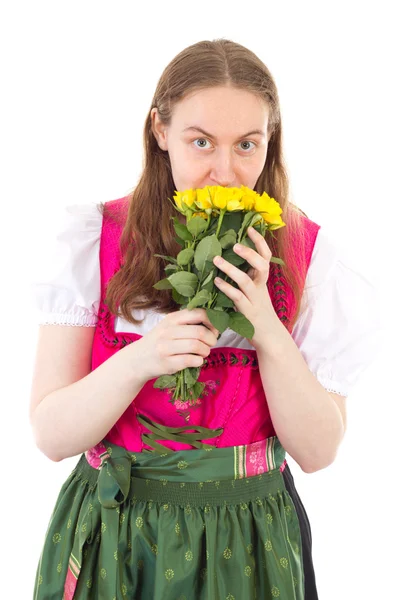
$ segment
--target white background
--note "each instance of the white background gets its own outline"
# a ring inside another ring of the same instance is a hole
[[[135,184],[140,173],[143,123],[158,79],[168,62],[183,48],[202,39],[228,38],[249,47],[267,64],[277,84],[281,103],[285,149],[294,200],[309,216],[335,236],[356,269],[380,287],[385,318],[384,344],[378,359],[361,378],[348,399],[348,429],[336,461],[328,468],[308,476],[289,458],[298,490],[311,520],[315,571],[321,600],[398,598],[399,497],[396,493],[399,454],[398,325],[399,114],[398,71],[399,41],[395,2],[318,1],[178,2],[127,2],[37,1],[2,4],[0,15],[1,102],[1,303],[2,325],[1,414],[2,434],[1,505],[2,598],[31,599],[36,567],[49,517],[61,485],[78,458],[52,463],[34,445],[27,415],[37,330],[27,291],[37,252],[54,233],[55,213],[67,204],[105,201],[124,196]]]

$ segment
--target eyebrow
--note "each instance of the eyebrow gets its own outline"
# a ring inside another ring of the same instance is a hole
[[[188,131],[197,131],[208,137],[212,139],[217,139],[212,134],[208,133],[203,129],[197,126],[191,126],[184,129],[183,132],[184,133]],[[245,138],[251,135],[259,135],[265,137],[265,133],[261,130],[259,129],[255,129],[243,135],[238,138],[239,139]]]

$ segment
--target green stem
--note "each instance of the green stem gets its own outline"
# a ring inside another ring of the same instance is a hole
[[[219,217],[216,233],[217,239],[221,227],[224,215],[226,211],[226,209],[221,209],[221,211]]]
[[[184,370],[182,370],[180,375],[181,375],[182,382],[181,383],[181,398],[184,402],[185,398],[185,385],[184,374]]]
[[[174,400],[181,399],[182,391],[182,382],[183,384],[182,375],[183,375],[182,371],[180,371],[178,376],[176,390],[175,388]]]

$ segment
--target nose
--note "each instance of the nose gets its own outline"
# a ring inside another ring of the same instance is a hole
[[[212,165],[210,173],[210,179],[214,182],[212,184],[227,187],[232,187],[236,178],[234,164],[234,158],[229,150],[225,151],[221,150],[212,158]]]

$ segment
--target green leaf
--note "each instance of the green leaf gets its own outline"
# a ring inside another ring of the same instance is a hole
[[[185,247],[185,242],[179,238],[174,238],[177,243],[182,247]]]
[[[218,234],[222,237],[227,231],[231,229],[236,232],[240,229],[244,213],[241,210],[237,212],[226,212],[223,218],[222,224]]]
[[[186,304],[187,300],[184,296],[180,294],[174,289],[172,291],[172,297],[177,304],[181,304],[182,305]]]
[[[215,271],[216,269],[216,267],[213,262],[211,262],[207,260],[204,265],[203,269],[201,272],[203,278],[204,278],[210,274],[210,272]]]
[[[240,335],[245,338],[251,339],[254,335],[254,327],[250,321],[240,312],[234,312],[229,315],[229,328],[231,329]]]
[[[187,248],[181,251],[180,251],[177,257],[178,264],[181,266],[185,266],[189,264],[189,263],[192,259],[194,255],[194,251],[193,248]]]
[[[175,272],[180,270],[179,266],[174,264],[172,264],[165,266],[164,271],[166,272],[170,271]]]
[[[256,213],[255,211],[248,211],[245,215],[242,222],[242,227],[243,231],[247,229]]]
[[[256,248],[255,244],[250,238],[246,237],[242,239],[241,243],[242,245],[250,248],[254,250],[256,250]]]
[[[221,255],[222,249],[220,243],[215,234],[213,234],[202,239],[199,243],[196,249],[194,257],[195,266],[201,273],[204,268],[207,260],[212,263],[213,258],[217,255]]]
[[[217,270],[216,266],[208,261],[206,261],[205,265],[201,273],[196,269],[194,264],[192,268],[198,274],[199,280],[204,282],[201,285],[202,288],[207,290],[210,292],[215,292],[214,278],[216,274]]]
[[[207,276],[202,283],[202,287],[206,287],[211,281],[213,284],[213,279],[215,275],[217,269],[215,268],[216,267],[212,268],[210,272]],[[206,289],[208,289],[207,287]]]
[[[191,265],[191,272],[193,272],[197,276],[199,280],[201,279],[201,275],[197,269],[196,268],[193,262]]]
[[[236,243],[237,238],[237,234],[233,229],[229,229],[219,240],[222,248],[225,249],[231,247]]]
[[[255,214],[258,214],[254,211],[248,211],[245,215],[241,224],[238,234],[238,240],[241,240],[249,225]]]
[[[193,241],[193,237],[191,233],[189,232],[187,227],[181,223],[178,219],[174,218],[174,227],[175,231],[179,238],[185,241]]]
[[[228,249],[222,253],[222,257],[230,263],[235,266],[241,265],[242,263],[246,262],[244,258],[241,257],[232,250],[234,249]]]
[[[230,308],[235,306],[233,301],[229,298],[223,292],[219,291],[216,297],[214,308],[218,306],[219,307]]]
[[[195,384],[198,378],[200,373],[201,367],[189,367],[184,369],[184,378],[185,382],[188,387],[193,387]]]
[[[212,278],[207,284],[203,284],[202,289],[206,290],[211,293],[215,292],[215,286],[214,281]]]
[[[191,299],[187,306],[188,309],[192,309],[199,306],[203,307],[211,299],[211,295],[209,291],[205,289],[201,289],[201,290],[197,292],[195,296]]]
[[[196,216],[189,220],[188,225],[187,223],[187,228],[194,238],[196,238],[200,233],[204,232],[207,228],[208,222],[203,218],[199,216]]]
[[[261,224],[263,222],[263,218],[261,214],[258,212],[256,212],[253,216],[249,224],[249,227],[254,227]]]
[[[190,297],[194,295],[199,281],[197,276],[193,273],[183,271],[169,275],[168,280],[176,291],[182,295],[186,297]]]
[[[194,385],[193,388],[193,393],[191,396],[191,400],[195,400],[199,398],[203,391],[206,383],[197,381]]]
[[[271,257],[270,262],[279,264],[283,266],[286,266],[285,262],[281,259],[277,257]]]
[[[154,256],[162,258],[175,264],[177,264],[177,262],[176,258],[169,256],[167,256],[159,254],[154,254]]]
[[[173,287],[170,282],[168,277],[159,281],[155,284],[153,286],[154,289],[161,290],[172,289]]]
[[[163,375],[158,378],[155,382],[153,386],[153,387],[161,389],[170,388],[176,387],[176,383],[177,383],[175,375]]]
[[[229,320],[229,315],[221,310],[218,310],[207,308],[206,313],[210,321],[215,328],[222,333],[225,331],[228,326]]]

